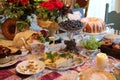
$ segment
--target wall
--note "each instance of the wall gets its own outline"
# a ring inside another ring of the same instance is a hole
[[[120,0],[116,0],[115,3],[116,7],[115,5],[115,10],[118,12],[120,12]]]

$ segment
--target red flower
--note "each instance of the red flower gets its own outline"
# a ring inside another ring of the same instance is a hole
[[[48,1],[50,2],[43,2],[41,5],[41,7],[46,8],[49,10],[60,9],[63,7],[63,3],[59,1],[53,0]]]
[[[62,2],[58,1],[57,1],[55,7],[56,5],[57,10],[58,9],[64,8],[62,7],[64,6]]]
[[[41,7],[46,8],[49,10],[53,10],[55,7],[53,3],[49,2],[43,2],[41,5]]]
[[[45,2],[40,3],[40,10],[39,10],[41,15],[41,17],[45,19],[52,20],[54,21],[56,17],[59,15],[59,10],[62,8],[63,8],[63,3],[60,1],[59,0],[49,0],[49,1],[45,1]],[[42,12],[43,12],[43,13]],[[41,13],[42,13],[42,14]],[[45,14],[44,14],[45,13]]]
[[[29,1],[30,0],[20,0],[20,1],[23,6],[27,4]]]
[[[48,36],[48,32],[44,30],[39,31],[42,33],[44,37]]]

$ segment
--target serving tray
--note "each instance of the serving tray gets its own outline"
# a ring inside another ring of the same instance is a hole
[[[118,59],[120,59],[120,50],[114,49],[113,50],[112,46],[110,46],[102,45],[100,48],[101,52],[106,53],[106,54]]]

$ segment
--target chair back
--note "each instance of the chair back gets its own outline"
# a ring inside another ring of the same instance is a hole
[[[113,11],[109,12],[108,8],[109,10],[109,4],[107,2],[106,6],[105,19],[106,24],[111,24],[112,22],[112,25],[109,25],[116,30],[120,30],[120,13],[118,13],[115,11]]]

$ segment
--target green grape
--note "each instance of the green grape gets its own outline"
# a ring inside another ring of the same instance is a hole
[[[93,50],[97,49],[101,44],[101,43],[97,41],[95,37],[90,37],[90,39],[86,40],[83,41],[83,45],[86,49]]]

